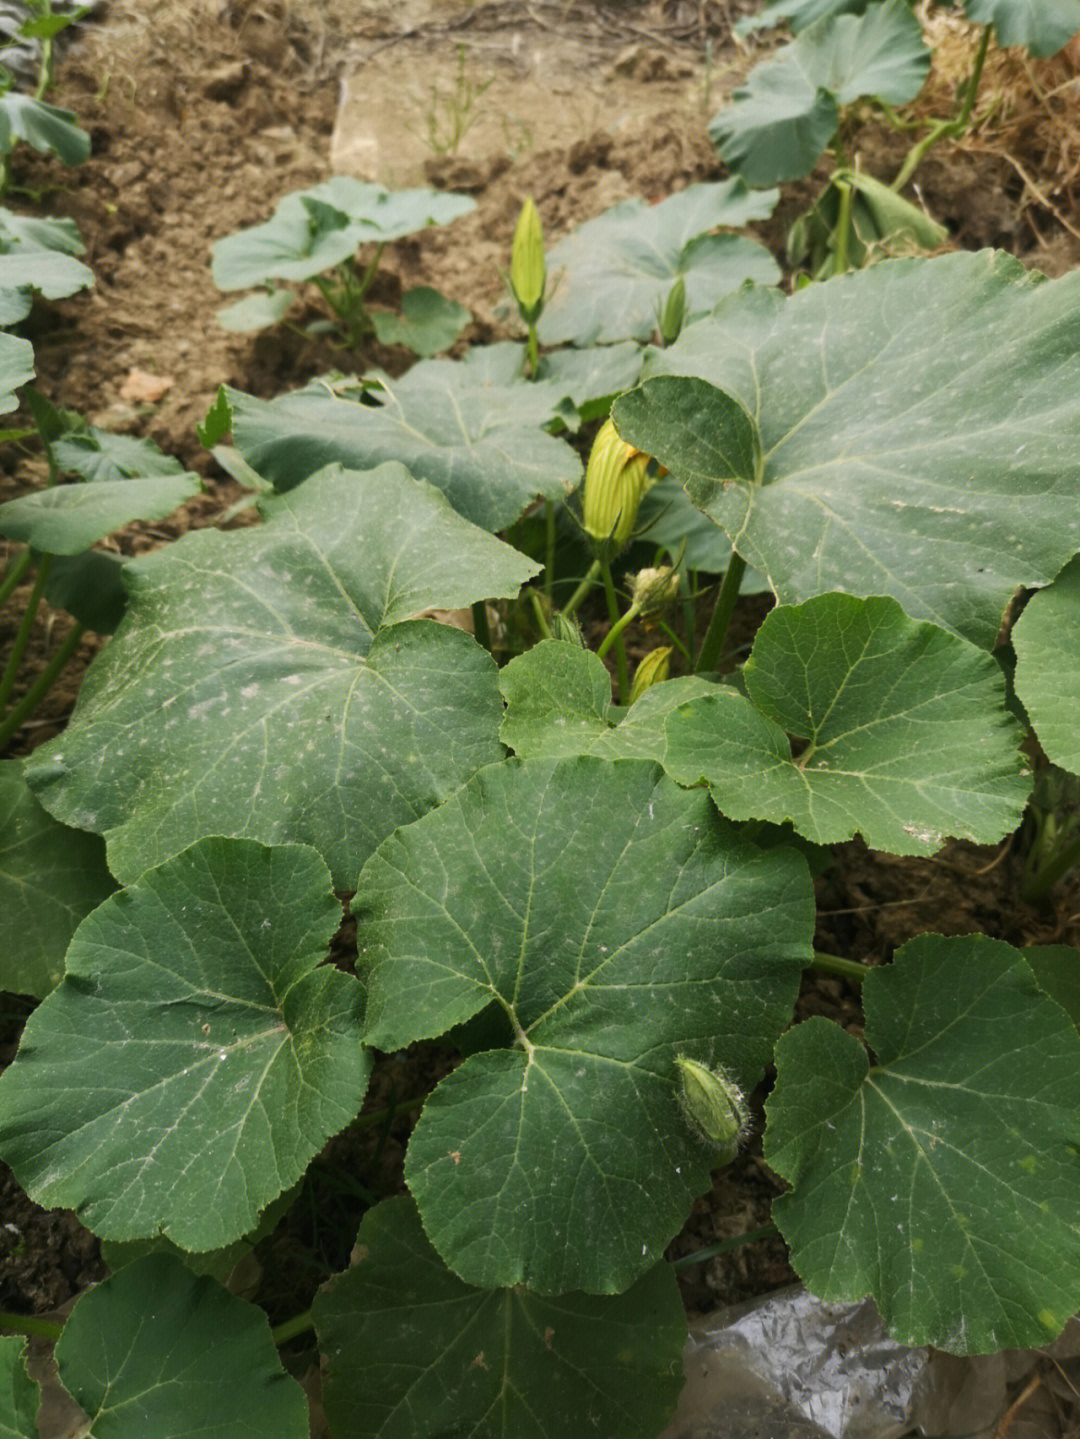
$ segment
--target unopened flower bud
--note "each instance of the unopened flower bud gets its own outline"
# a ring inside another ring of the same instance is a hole
[[[532,199],[528,197],[522,207],[513,239],[510,272],[511,284],[522,318],[526,324],[534,324],[542,310],[546,283],[546,267],[542,226],[538,211]]]
[[[645,619],[661,613],[678,595],[680,577],[678,572],[670,566],[642,569],[630,581],[631,599],[641,618]]]
[[[559,611],[555,611],[551,616],[550,625],[552,639],[576,645],[584,649],[584,641],[580,627],[575,620]]]
[[[684,276],[679,275],[668,294],[659,315],[658,326],[664,345],[671,345],[678,338],[684,322],[686,310],[686,289]]]
[[[743,1094],[731,1078],[722,1070],[712,1070],[694,1060],[678,1055],[675,1061],[680,1073],[683,1107],[688,1117],[706,1141],[719,1149],[725,1163],[730,1163],[737,1155],[740,1141],[748,1125],[749,1114]]]
[[[645,474],[650,457],[622,440],[609,418],[602,426],[593,445],[585,476],[583,498],[583,525],[590,537],[602,547],[609,542],[613,552],[617,553],[632,536],[643,492],[653,481]]]
[[[636,669],[631,687],[628,704],[632,705],[649,689],[655,685],[664,682],[668,677],[670,670],[670,656],[672,651],[670,646],[662,646],[647,654]]]

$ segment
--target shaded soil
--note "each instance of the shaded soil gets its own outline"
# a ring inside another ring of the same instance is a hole
[[[98,283],[91,293],[35,309],[25,331],[35,346],[40,391],[107,428],[151,438],[205,478],[206,492],[164,523],[128,528],[106,544],[135,555],[219,518],[240,492],[199,444],[195,431],[221,383],[269,397],[331,368],[403,370],[409,356],[369,341],[350,353],[288,328],[255,338],[226,334],[214,321],[222,300],[209,278],[212,241],[268,216],[281,195],[349,166],[363,177],[464,189],[480,203],[462,222],[389,246],[371,299],[392,307],[406,287],[424,282],[467,304],[475,317],[457,347],[503,337],[501,276],[522,199],[535,198],[549,240],[627,196],[658,197],[721,172],[703,124],[750,63],[729,37],[736,6],[709,0],[652,0],[638,4],[349,3],[345,0],[161,0],[150,23],[141,5],[112,0],[64,61],[54,101],[75,110],[94,138],[91,161],[73,173],[26,158],[16,179],[50,211],[78,221]],[[962,247],[1000,246],[1053,275],[1080,264],[1080,150],[1057,70],[1004,57],[997,72],[999,122],[931,155],[918,172],[918,195]],[[1042,912],[1019,903],[1020,845],[1012,841],[992,850],[955,843],[930,860],[891,859],[850,843],[818,882],[819,949],[872,963],[888,962],[896,946],[920,932],[992,934],[1015,943],[1080,943],[1080,885],[1065,882]],[[300,1202],[258,1249],[254,1288],[275,1323],[304,1308],[325,1275],[345,1264],[363,1205],[398,1188],[414,1101],[456,1061],[448,1051],[430,1046],[380,1060],[364,1114],[404,1105],[389,1121],[360,1126],[335,1139],[308,1176]],[[51,1312],[105,1273],[96,1241],[69,1215],[38,1210],[0,1168],[0,1309]],[[675,1257],[766,1224],[779,1184],[760,1158],[762,1089],[755,1097],[755,1138],[701,1199],[670,1253]],[[760,1293],[794,1279],[778,1238],[679,1271],[688,1308],[698,1311]],[[25,753],[61,728],[99,639],[87,635],[68,673],[7,753]],[[845,981],[818,976],[805,982],[799,1014],[822,1014],[859,1033],[859,998]],[[906,142],[862,117],[848,141],[867,169],[890,179]],[[463,54],[478,111],[455,152],[436,154],[446,121]],[[42,481],[36,457],[9,444],[0,457],[0,500]],[[67,617],[46,612],[33,633],[21,684],[26,688],[66,631]],[[781,257],[786,228],[827,172],[823,165],[813,182],[791,187],[761,235]],[[27,1004],[0,995],[0,1064],[11,1059]],[[11,645],[27,587],[0,614],[0,654]],[[160,400],[140,399],[129,382],[136,371],[161,380]],[[739,619],[747,643],[765,606],[748,600]],[[401,120],[407,137],[394,150],[385,126]],[[347,966],[352,953],[346,925],[335,959]],[[296,318],[319,313],[313,290]]]

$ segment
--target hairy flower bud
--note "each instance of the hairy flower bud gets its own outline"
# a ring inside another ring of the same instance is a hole
[[[749,1117],[745,1099],[737,1085],[722,1069],[712,1070],[698,1062],[678,1054],[675,1061],[680,1074],[683,1106],[687,1116],[705,1139],[720,1150],[725,1162],[730,1163],[737,1155],[740,1141],[747,1127]]]
[[[542,310],[546,283],[546,267],[542,226],[538,211],[532,199],[528,197],[523,204],[516,227],[512,246],[510,280],[522,319],[527,324],[534,324]]]
[[[655,649],[645,656],[636,669],[631,687],[628,704],[632,705],[650,688],[667,680],[670,670],[670,657],[672,650],[670,646],[663,646]]]
[[[565,615],[559,611],[555,611],[551,616],[550,625],[552,639],[584,648],[584,640],[580,627],[572,617]]]
[[[642,569],[630,581],[631,599],[641,618],[646,619],[661,613],[678,595],[680,579],[679,573],[670,566]]]
[[[598,433],[591,452],[585,476],[583,498],[583,525],[589,536],[600,546],[609,545],[616,554],[632,536],[643,492],[653,481],[645,475],[650,458],[622,440],[609,418]]]

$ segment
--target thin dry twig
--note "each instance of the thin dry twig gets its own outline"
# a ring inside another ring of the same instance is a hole
[[[993,1439],[1006,1439],[1007,1434],[1020,1409],[1042,1385],[1042,1379],[1039,1374],[1035,1374],[1018,1397],[1006,1411],[994,1432]]]

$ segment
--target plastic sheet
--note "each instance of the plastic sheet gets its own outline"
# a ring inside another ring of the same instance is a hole
[[[687,1381],[676,1415],[661,1439],[899,1439],[912,1434],[990,1439],[1011,1401],[1007,1385],[1033,1370],[1048,1353],[1058,1361],[1080,1354],[1080,1324],[1074,1321],[1055,1345],[1044,1351],[1019,1351],[962,1359],[925,1348],[909,1348],[888,1338],[873,1302],[850,1305],[826,1305],[799,1288],[781,1290],[753,1303],[714,1313],[692,1323],[685,1358]],[[1049,1431],[1018,1427],[1010,1427],[1010,1439]]]

